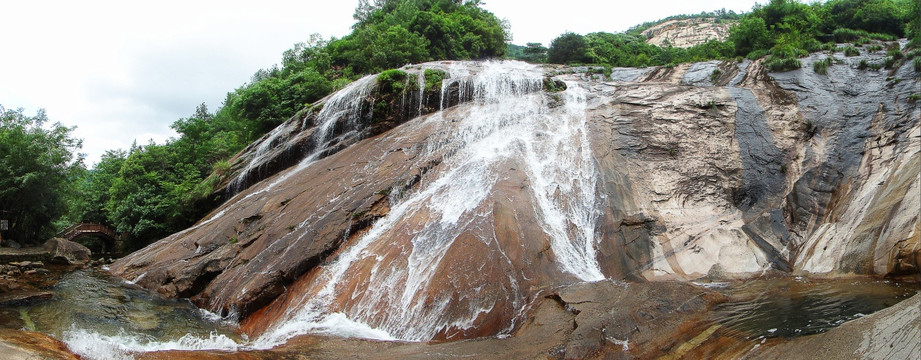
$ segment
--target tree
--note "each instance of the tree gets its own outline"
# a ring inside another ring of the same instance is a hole
[[[527,43],[525,48],[523,50],[524,60],[535,63],[543,63],[547,61],[547,51],[549,50],[540,43],[535,43]]]
[[[764,20],[759,17],[745,17],[736,25],[730,28],[729,41],[734,44],[736,54],[744,56],[755,50],[771,48],[772,44],[771,35],[768,31]]]
[[[585,52],[586,46],[584,36],[570,32],[567,32],[553,39],[548,50],[548,63],[564,64],[576,62],[584,62],[587,60]]]
[[[75,153],[81,146],[81,142],[71,136],[72,129],[56,123],[46,127],[48,120],[44,110],[39,110],[34,117],[25,116],[22,109],[7,110],[0,105],[0,211],[0,217],[10,221],[10,228],[6,235],[16,240],[29,244],[37,244],[54,234],[53,222],[68,211],[66,190],[70,188],[74,177],[83,169],[82,156]]]

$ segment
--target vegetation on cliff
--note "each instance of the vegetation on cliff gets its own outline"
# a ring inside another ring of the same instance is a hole
[[[906,35],[917,48],[921,34],[921,4],[911,0],[835,0],[807,5],[794,0],[774,0],[745,14],[720,11],[691,16],[679,15],[664,20],[704,16],[719,21],[737,21],[726,41],[713,40],[690,48],[663,47],[647,44],[641,32],[656,23],[642,24],[623,33],[562,34],[546,47],[537,42],[521,46],[507,44],[508,29],[505,23],[481,7],[480,1],[434,0],[361,0],[356,8],[352,33],[342,38],[326,39],[316,35],[284,52],[279,66],[257,71],[251,81],[228,93],[222,107],[213,113],[202,104],[187,118],[178,119],[171,127],[180,135],[164,144],[133,145],[130,149],[109,151],[93,169],[86,169],[74,154],[76,147],[68,132],[63,137],[72,143],[62,145],[69,155],[53,171],[69,172],[67,176],[44,176],[41,180],[54,189],[40,215],[32,218],[28,238],[45,236],[54,229],[48,225],[58,218],[59,225],[79,221],[103,222],[131,236],[130,247],[139,247],[192,224],[215,204],[207,199],[220,184],[220,175],[228,171],[231,156],[304,108],[359,77],[411,63],[442,59],[474,59],[506,56],[531,62],[592,63],[610,66],[653,66],[745,56],[752,57],[771,56],[765,64],[772,70],[787,70],[801,67],[797,57],[814,50],[833,48],[835,42],[865,43],[869,39],[892,39]],[[434,91],[440,82],[438,74],[426,74],[425,89]],[[27,190],[21,185],[5,187],[3,196]],[[891,63],[913,60],[911,53],[903,58],[893,55]],[[3,116],[25,118],[21,113],[6,111]]]
[[[891,40],[908,36],[917,47],[921,30],[921,5],[911,0],[833,0],[806,5],[796,0],[771,0],[767,5],[755,5],[752,11],[743,15],[722,11],[701,14],[694,16],[712,18],[716,21],[739,20],[731,29],[729,37],[726,41],[712,40],[686,49],[675,47],[661,47],[649,44],[640,33],[656,23],[647,23],[623,33],[615,34],[600,32],[583,35],[567,32],[554,39],[547,50],[546,60],[551,63],[591,63],[621,67],[642,67],[740,57],[758,58],[772,54],[773,69],[786,70],[799,67],[796,58],[815,51],[835,48],[835,42],[853,42],[861,45],[871,40]],[[523,47],[511,55],[518,59],[539,62],[540,58],[526,56]],[[677,16],[665,20],[688,18],[692,16]],[[529,44],[529,48],[538,47],[542,44]]]
[[[362,76],[411,63],[440,59],[474,59],[504,56],[508,34],[507,26],[494,15],[480,7],[480,1],[424,0],[399,1],[395,0],[361,0],[355,12],[352,33],[340,39],[325,39],[316,34],[283,53],[281,65],[256,72],[250,82],[227,94],[223,107],[212,113],[202,103],[190,117],[177,120],[171,127],[180,135],[164,144],[135,145],[127,151],[111,151],[106,153],[99,164],[79,177],[74,209],[68,216],[69,220],[103,222],[130,236],[129,248],[137,248],[190,225],[210,209],[211,203],[205,200],[219,185],[218,177],[209,175],[226,171],[230,157],[308,105]]]

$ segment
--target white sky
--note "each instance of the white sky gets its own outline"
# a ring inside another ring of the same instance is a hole
[[[246,82],[258,70],[280,62],[282,52],[313,34],[341,37],[349,33],[357,0],[293,1],[261,0],[243,1],[164,1],[148,2],[126,1],[54,1],[30,0],[26,1],[0,1],[0,102],[7,109],[24,108],[28,116],[45,107],[50,119],[68,126],[76,126],[75,136],[84,140],[82,152],[87,154],[87,165],[94,164],[105,150],[127,149],[134,140],[143,145],[152,139],[160,144],[176,134],[168,127],[175,120],[191,115],[198,104],[205,102],[212,112],[219,108],[227,93]],[[553,1],[486,0],[484,7],[510,23],[515,45],[541,41],[546,47],[553,38],[568,30],[582,34],[596,31],[619,32],[641,23],[677,14],[696,13],[724,8],[738,12],[750,10],[756,0],[694,0],[596,1],[577,0]]]

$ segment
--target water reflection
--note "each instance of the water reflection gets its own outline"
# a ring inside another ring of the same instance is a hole
[[[735,332],[735,336],[749,339],[779,337],[796,337],[824,332],[843,323],[872,313],[893,305],[919,292],[919,284],[904,284],[887,281],[866,279],[832,280],[812,280],[801,278],[780,278],[767,280],[753,280],[729,286],[720,290],[736,300],[717,306],[713,314],[716,321]]]

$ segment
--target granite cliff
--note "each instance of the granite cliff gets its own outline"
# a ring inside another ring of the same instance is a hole
[[[396,80],[371,76],[358,81],[292,118],[239,155],[224,189],[230,198],[194,226],[159,241],[112,264],[110,272],[167,297],[188,297],[198,306],[226,316],[238,316],[245,331],[269,348],[305,331],[413,341],[467,339],[495,335],[515,335],[528,328],[546,298],[562,287],[601,280],[637,282],[672,280],[746,278],[772,273],[833,277],[857,274],[917,278],[921,261],[921,173],[921,108],[910,96],[919,89],[919,76],[909,64],[888,72],[858,69],[860,60],[881,61],[883,55],[844,56],[823,75],[812,72],[812,64],[828,55],[812,54],[800,70],[769,74],[760,61],[688,63],[669,68],[613,69],[609,75],[592,68],[537,66],[514,62],[442,62],[408,66]]]

